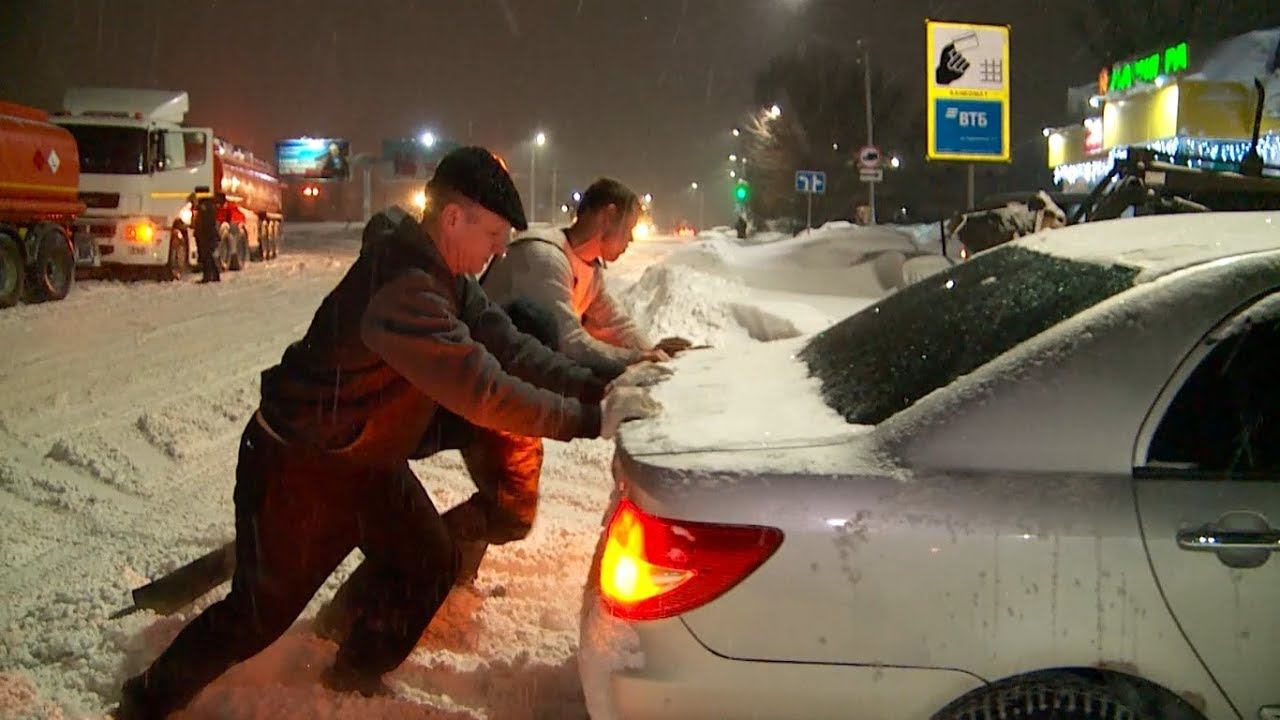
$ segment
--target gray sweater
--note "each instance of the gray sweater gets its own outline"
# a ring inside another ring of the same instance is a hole
[[[534,301],[553,314],[559,331],[559,352],[607,377],[616,376],[654,345],[638,328],[617,300],[606,290],[603,269],[599,261],[587,262],[574,253],[562,228],[530,232],[514,240],[503,258],[496,259],[483,279],[483,290],[495,303],[505,305],[520,297]]]

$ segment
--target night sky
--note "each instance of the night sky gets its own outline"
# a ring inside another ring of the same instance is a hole
[[[850,44],[867,36],[876,63],[903,77],[924,106],[924,18],[1006,23],[1012,25],[1015,163],[1028,176],[1044,162],[1040,128],[1064,120],[1066,86],[1089,81],[1097,70],[1060,5],[1022,0],[469,0],[5,0],[0,1],[0,98],[56,110],[69,86],[100,85],[186,89],[192,97],[188,124],[213,126],[218,134],[270,157],[275,139],[303,135],[351,137],[354,152],[378,151],[381,138],[413,136],[428,128],[440,136],[489,146],[507,156],[523,192],[527,185],[529,139],[538,128],[550,137],[538,160],[540,195],[550,189],[544,172],[557,167],[562,195],[599,174],[610,174],[655,197],[660,220],[692,215],[691,179],[713,189],[707,195],[708,219],[727,221],[729,188],[723,161],[731,149],[729,131],[751,107],[754,74],[771,56],[808,39]]]

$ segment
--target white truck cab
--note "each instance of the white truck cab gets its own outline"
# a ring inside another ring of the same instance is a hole
[[[112,88],[72,88],[64,96],[64,111],[51,119],[75,135],[81,159],[80,197],[88,207],[77,223],[76,244],[79,266],[123,265],[165,267],[177,275],[185,272],[193,261],[194,242],[187,230],[189,223],[188,197],[199,187],[215,189],[214,136],[211,129],[181,126],[190,104],[185,91],[116,89]]]

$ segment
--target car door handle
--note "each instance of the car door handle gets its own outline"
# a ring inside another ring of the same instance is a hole
[[[1210,525],[1195,529],[1185,530],[1177,532],[1177,543],[1180,548],[1187,550],[1212,552],[1237,549],[1280,551],[1280,531],[1272,529],[1258,531],[1248,530],[1226,530]]]

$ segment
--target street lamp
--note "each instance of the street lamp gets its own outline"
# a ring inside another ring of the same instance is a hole
[[[732,169],[728,171],[728,174],[730,178],[734,178],[738,177],[736,171]]]
[[[734,138],[735,137],[739,137],[741,133],[740,129],[738,128],[734,128],[730,131]]]
[[[582,193],[575,191],[572,194],[572,198],[575,203],[579,203],[582,198]]]
[[[768,117],[771,119],[776,119],[780,117],[782,113],[781,107],[777,104],[773,104],[768,111]]]
[[[890,167],[893,169],[897,169],[901,167],[901,161],[899,157],[893,156],[890,160]]]
[[[643,201],[646,206],[652,203],[653,195],[647,192],[643,197]]]
[[[698,229],[701,230],[704,228],[704,194],[701,190],[698,182],[695,181],[690,183],[690,190],[698,195]]]
[[[735,154],[730,154],[727,159],[731,162],[737,162],[738,158],[739,157]]]
[[[427,148],[433,147],[436,142],[436,136],[430,130],[422,133],[419,139],[421,144]]]
[[[536,212],[537,208],[536,193],[536,165],[537,149],[546,145],[547,141],[547,137],[544,132],[538,131],[535,136],[531,149],[530,193],[530,210],[529,223],[536,222]]]
[[[833,143],[832,146],[833,151],[838,151],[839,147],[838,143]]]

